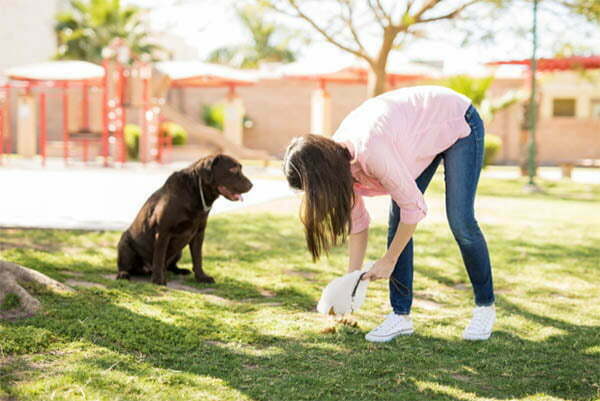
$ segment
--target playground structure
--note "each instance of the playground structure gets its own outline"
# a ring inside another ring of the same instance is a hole
[[[237,158],[269,160],[270,156],[266,152],[245,148],[242,144],[243,103],[235,92],[235,86],[252,84],[252,80],[233,77],[214,66],[208,66],[198,62],[193,71],[182,71],[181,66],[163,64],[163,72],[152,64],[140,61],[129,62],[129,51],[122,42],[118,41],[106,49],[102,66],[80,61],[56,61],[15,68],[5,71],[9,81],[0,86],[0,164],[5,154],[13,153],[12,145],[16,141],[16,153],[23,157],[39,157],[44,166],[50,152],[56,155],[57,147],[66,165],[80,154],[84,164],[100,156],[104,166],[127,163],[125,125],[133,120],[140,126],[139,147],[139,159],[142,163],[167,161],[173,148],[171,138],[161,132],[159,124],[166,119],[182,125],[191,137],[198,137],[211,144],[214,151],[226,152]],[[226,118],[224,132],[204,126],[165,104],[166,95],[171,86],[224,86],[230,88],[226,101]],[[48,138],[48,101],[51,97],[60,104],[62,133],[60,137]]]

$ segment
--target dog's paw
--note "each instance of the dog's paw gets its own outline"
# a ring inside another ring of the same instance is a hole
[[[215,283],[215,281],[213,277],[206,275],[207,276],[196,277],[196,281],[202,283]]]
[[[116,277],[117,280],[130,280],[130,275],[128,272],[120,271],[119,271]]]

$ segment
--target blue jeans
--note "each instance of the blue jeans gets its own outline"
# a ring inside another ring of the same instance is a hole
[[[446,193],[445,197],[447,216],[452,233],[458,244],[473,288],[476,306],[486,306],[494,303],[494,297],[491,267],[486,241],[475,218],[474,209],[475,196],[483,160],[484,142],[484,125],[476,109],[471,105],[466,113],[465,118],[471,129],[470,135],[459,140],[449,148],[436,156],[432,162],[416,180],[419,189],[424,193],[432,178],[439,164],[443,160],[444,166]],[[389,284],[391,306],[396,314],[410,314],[413,296],[413,240],[411,239],[398,259]],[[400,209],[393,200],[389,216],[388,247],[396,233],[400,218]]]

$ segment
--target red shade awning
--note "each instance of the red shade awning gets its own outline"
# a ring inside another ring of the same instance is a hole
[[[589,57],[578,57],[556,58],[540,58],[537,62],[537,69],[540,71],[556,71],[579,70],[600,69],[600,56],[591,56]],[[531,59],[527,59],[523,60],[496,61],[487,63],[487,65],[523,65],[529,67],[531,63]]]

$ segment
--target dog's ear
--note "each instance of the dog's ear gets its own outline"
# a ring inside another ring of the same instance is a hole
[[[217,154],[212,156],[205,158],[202,162],[199,167],[199,173],[204,181],[211,184],[214,180],[214,168],[221,162],[223,158],[221,154]]]

